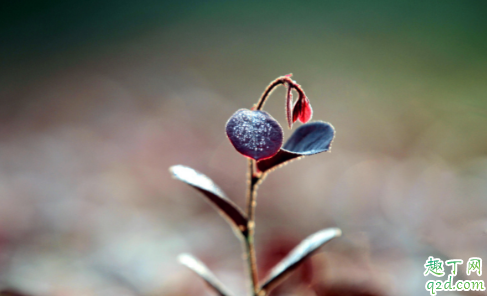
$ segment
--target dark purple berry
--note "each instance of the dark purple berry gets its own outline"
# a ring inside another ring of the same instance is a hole
[[[229,139],[237,151],[247,157],[257,160],[269,158],[276,154],[282,146],[283,138],[283,132],[281,127],[277,121],[264,111],[253,111],[246,109],[240,109],[231,116],[226,125],[226,132]]]

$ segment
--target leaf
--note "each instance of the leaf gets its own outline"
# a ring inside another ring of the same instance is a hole
[[[221,215],[240,233],[245,236],[247,229],[247,219],[243,211],[238,206],[228,199],[219,187],[209,178],[205,175],[200,173],[193,169],[182,165],[176,165],[169,168],[174,178],[175,178],[186,183],[204,194]]]
[[[294,132],[285,144],[276,155],[268,159],[259,161],[257,163],[257,167],[260,172],[266,172],[280,165],[282,165],[293,159],[316,154],[328,151],[331,149],[331,144],[335,135],[335,129],[330,123],[319,121],[308,123],[301,126]]]
[[[317,232],[308,237],[297,246],[283,259],[273,268],[264,282],[261,286],[261,290],[268,292],[276,286],[283,280],[307,258],[311,255],[327,242],[336,237],[341,236],[341,230],[337,228],[329,228]]]
[[[221,296],[230,296],[231,294],[209,269],[200,261],[196,258],[189,254],[180,254],[178,257],[178,261],[190,269],[204,279],[209,286],[213,289]]]
[[[236,150],[245,156],[256,160],[260,160],[269,158],[276,154],[282,146],[283,138],[283,133],[282,129],[277,121],[265,111],[256,110],[240,109],[231,116],[226,125],[226,133],[230,141]]]

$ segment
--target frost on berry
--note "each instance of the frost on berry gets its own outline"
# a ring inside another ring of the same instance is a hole
[[[266,111],[253,111],[246,109],[239,109],[228,121],[226,127],[226,132],[230,141],[237,151],[247,157],[257,160],[265,159],[271,157],[277,153],[282,146],[283,138],[283,134],[282,129],[277,121],[270,116]]]

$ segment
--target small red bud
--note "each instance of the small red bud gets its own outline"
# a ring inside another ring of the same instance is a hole
[[[298,120],[303,123],[307,122],[311,119],[313,111],[308,98],[306,97],[300,97],[296,102],[293,109],[293,124],[297,120]]]

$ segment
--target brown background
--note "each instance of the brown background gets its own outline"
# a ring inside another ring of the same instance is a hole
[[[275,294],[332,295],[332,289],[354,290],[356,295],[428,295],[424,288],[425,281],[423,265],[428,256],[450,259],[476,257],[487,259],[487,21],[484,1],[320,1],[303,3],[287,1],[199,1],[179,3],[146,0],[133,2],[109,1],[21,1],[1,4],[0,35],[0,284],[36,295],[208,295],[202,281],[177,263],[176,255],[187,251],[199,256],[237,295],[244,295],[246,287],[240,245],[226,224],[196,192],[169,177],[168,166],[186,164],[210,176],[237,204],[244,206],[246,160],[232,148],[223,131],[226,120],[239,108],[251,108],[271,79],[291,72],[304,89],[314,109],[314,119],[332,122],[337,131],[332,151],[298,161],[272,173],[260,188],[257,212],[257,250],[263,273],[304,237],[322,228],[339,226],[345,235],[329,244]],[[265,108],[284,126],[284,89],[277,90]],[[465,276],[465,263],[459,273],[465,279],[478,279]]]

